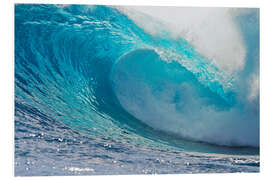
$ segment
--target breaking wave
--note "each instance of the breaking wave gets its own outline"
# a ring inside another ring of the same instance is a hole
[[[202,142],[219,145],[232,146],[246,146],[259,147],[259,48],[258,35],[258,11],[249,10],[239,13],[234,11],[214,12],[216,18],[224,18],[225,25],[216,28],[215,35],[212,30],[217,20],[209,18],[209,25],[199,24],[201,28],[197,25],[198,21],[180,23],[183,19],[175,19],[176,23],[164,21],[158,17],[152,17],[139,8],[129,11],[127,7],[67,5],[22,5],[15,5],[15,117],[20,113],[25,117],[31,117],[34,112],[42,118],[42,114],[81,132],[100,137],[109,137],[117,141],[159,147],[163,144],[171,145],[178,141]],[[209,16],[200,16],[206,20]]]

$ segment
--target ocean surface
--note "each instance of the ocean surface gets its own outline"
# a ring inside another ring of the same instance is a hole
[[[15,156],[14,160],[15,176],[89,175],[149,174],[214,173],[259,172],[260,166],[259,151],[260,145],[259,136],[259,9],[219,8],[180,8],[166,7],[172,13],[171,17],[166,17],[165,7],[138,7],[114,6],[31,4],[15,4],[15,11]]]

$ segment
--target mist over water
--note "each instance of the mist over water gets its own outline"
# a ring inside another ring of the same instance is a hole
[[[142,7],[117,7],[123,12],[127,14],[136,24],[155,37],[163,37],[172,41],[178,41],[183,37],[192,47],[186,47],[186,54],[190,55],[187,61],[193,61],[191,67],[186,65],[183,61],[187,57],[173,55],[168,59],[162,57],[162,53],[154,47],[157,53],[168,63],[157,67],[150,61],[154,61],[144,54],[139,57],[134,57],[130,56],[121,61],[130,61],[130,64],[126,65],[120,71],[120,77],[124,71],[126,71],[127,76],[126,88],[121,86],[116,90],[116,94],[122,90],[127,93],[124,95],[120,94],[123,107],[136,107],[135,116],[139,119],[144,120],[158,128],[182,136],[203,141],[226,145],[244,145],[259,146],[259,72],[258,74],[259,60],[258,52],[259,34],[258,11],[254,9],[224,8],[214,8]],[[226,103],[232,105],[221,107],[223,103],[218,97],[209,96],[209,92],[200,92],[194,89],[202,89],[206,86],[213,92],[224,98],[225,90],[232,100],[225,99]],[[143,74],[145,71],[150,73],[144,76],[137,77],[133,79],[135,70],[127,67],[135,66],[143,59],[149,64],[143,63],[138,74]],[[186,73],[182,73],[181,65],[194,74],[199,73],[197,78],[203,86],[200,87],[189,84],[194,84],[192,76]],[[151,75],[153,66],[159,72],[159,76],[163,76],[158,80],[155,79],[158,73]],[[154,75],[152,82],[144,82],[142,81]],[[142,94],[137,95],[143,99],[134,100],[134,96],[137,92]],[[193,55],[194,50],[204,57],[203,58]],[[212,83],[221,83],[222,87],[216,87]],[[180,69],[175,68],[178,64],[170,61],[178,61]],[[161,75],[163,71],[170,73],[170,75]],[[122,76],[118,83],[123,85]],[[134,86],[132,93],[127,90]],[[149,104],[148,109],[141,104]],[[256,22],[252,27],[249,21]],[[206,101],[213,101],[213,99],[217,99],[215,103]],[[139,80],[143,83],[137,86]],[[167,76],[175,76],[173,79]],[[248,47],[253,45],[253,49]],[[224,91],[220,94],[220,89]],[[242,83],[246,81],[245,85]]]

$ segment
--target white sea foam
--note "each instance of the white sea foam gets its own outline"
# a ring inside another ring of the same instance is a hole
[[[160,66],[154,66],[154,62],[156,57],[151,50],[136,50],[121,57],[117,64],[116,64],[112,73],[112,81],[114,90],[121,105],[131,114],[137,118],[155,129],[178,135],[185,138],[222,145],[237,146],[259,146],[259,125],[258,118],[257,103],[251,103],[241,102],[241,99],[237,99],[237,104],[230,107],[224,106],[221,101],[217,98],[215,102],[210,102],[216,98],[205,92],[202,96],[199,92],[198,87],[187,74],[180,74],[186,80],[175,80],[167,77],[164,72],[174,73],[174,71],[169,71]]]

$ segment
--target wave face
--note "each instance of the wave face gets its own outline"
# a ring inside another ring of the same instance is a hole
[[[29,127],[22,118],[47,119],[52,120],[32,128],[39,128],[45,124],[53,127],[57,123],[62,123],[69,128],[96,138],[110,138],[118,142],[157,148],[174,149],[184,149],[194,142],[201,142],[218,145],[259,147],[259,88],[258,79],[259,75],[258,38],[259,29],[254,28],[254,22],[258,24],[258,15],[252,11],[236,15],[231,18],[243,40],[244,44],[242,48],[246,50],[243,66],[232,72],[224,70],[221,65],[209,58],[209,52],[200,47],[190,41],[183,35],[173,36],[169,29],[164,29],[158,34],[153,34],[144,28],[133,17],[153,18],[137,10],[132,16],[117,7],[70,5],[15,5],[15,120],[15,132],[22,132],[19,126]],[[222,49],[214,44],[210,52],[215,52],[215,48]],[[162,25],[157,19],[152,25]],[[248,19],[253,19],[252,24],[244,22]],[[211,34],[207,34],[207,38],[211,38]],[[236,65],[239,59],[235,59]]]

